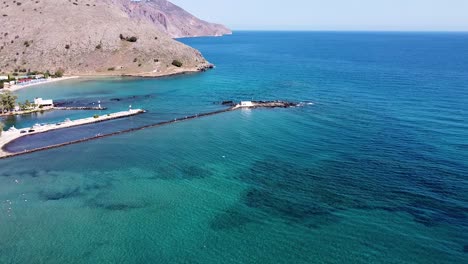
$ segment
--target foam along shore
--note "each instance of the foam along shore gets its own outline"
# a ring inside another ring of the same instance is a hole
[[[20,129],[11,129],[7,131],[4,131],[0,137],[0,158],[3,158],[14,155],[14,153],[10,153],[3,150],[4,146],[13,141],[19,138],[30,135],[48,132],[49,131],[78,126],[95,123],[116,119],[137,115],[146,112],[141,109],[135,109],[133,110],[125,111],[108,114],[101,116],[96,116],[72,121],[70,120],[55,124],[40,125],[36,125],[32,127],[28,128]]]
[[[25,88],[37,85],[42,85],[57,82],[62,81],[79,78],[79,76],[69,76],[65,77],[56,78],[38,79],[34,81],[34,82],[22,84],[17,84],[13,85],[6,89],[6,90],[13,91],[11,92],[16,91]]]

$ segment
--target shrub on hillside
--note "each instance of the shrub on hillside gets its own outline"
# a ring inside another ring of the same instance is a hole
[[[126,37],[121,34],[120,33],[119,37],[121,40],[125,40],[129,42],[137,42],[138,38],[135,36],[130,37]]]
[[[129,42],[137,42],[138,38],[134,36],[130,37],[128,37],[125,39]]]
[[[64,70],[60,68],[61,69],[56,70],[55,74],[55,78],[56,77],[58,78],[63,77],[64,71]]]
[[[172,65],[178,67],[182,67],[183,63],[178,60],[173,60]]]

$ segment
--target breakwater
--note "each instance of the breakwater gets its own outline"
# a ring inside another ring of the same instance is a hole
[[[32,134],[18,136],[15,138],[5,140],[3,137],[0,137],[0,144],[1,148],[0,155],[0,159],[3,159],[32,153],[61,147],[85,142],[108,137],[129,133],[146,129],[167,125],[174,123],[186,121],[199,118],[211,116],[244,108],[252,109],[264,107],[265,108],[284,108],[297,106],[298,104],[288,102],[276,101],[262,101],[257,103],[256,101],[254,105],[242,106],[241,104],[237,104],[228,108],[216,111],[177,118],[172,120],[164,121],[139,127],[137,127],[106,134],[99,134],[94,136],[76,140],[44,147],[27,150],[15,153],[10,153],[5,151],[5,146],[13,142],[20,137],[31,135]],[[141,113],[145,111],[138,109],[140,110],[132,110],[136,114],[121,115],[94,122],[84,122],[80,124],[72,125],[76,126],[99,122],[118,118],[122,118]],[[41,133],[45,133],[51,129],[44,131],[34,132],[34,134]],[[59,127],[64,129],[65,127]],[[71,125],[66,127],[72,127]]]
[[[125,111],[100,116],[96,115],[91,117],[72,121],[68,120],[59,123],[40,126],[34,126],[29,128],[19,129],[15,129],[3,132],[0,138],[0,145],[1,149],[0,154],[0,159],[13,156],[30,153],[31,152],[42,150],[42,149],[27,151],[16,153],[10,153],[5,150],[5,146],[11,143],[20,138],[32,135],[44,133],[55,130],[80,126],[89,124],[102,122],[117,119],[128,117],[140,114],[145,113],[145,111],[141,109],[137,109],[133,110]]]

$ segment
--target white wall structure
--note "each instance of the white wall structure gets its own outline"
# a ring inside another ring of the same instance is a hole
[[[253,101],[241,101],[241,106],[244,107],[250,107],[254,106],[252,102]]]
[[[53,104],[53,100],[49,99],[50,100],[44,100],[41,98],[35,98],[34,100],[34,104],[38,106],[52,106]]]

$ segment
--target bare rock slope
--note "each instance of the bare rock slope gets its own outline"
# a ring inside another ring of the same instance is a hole
[[[187,37],[212,36],[221,36],[233,33],[223,25],[210,23],[199,19],[181,8],[165,0],[143,0],[139,1],[117,0],[123,4],[125,12],[131,17],[141,19],[147,19],[161,30],[167,33],[174,38]]]
[[[167,26],[168,30],[163,30],[149,17],[136,15],[128,9],[142,10],[160,2],[132,2],[128,0],[1,0],[0,5],[0,72],[12,72],[16,70],[47,71],[53,72],[61,67],[66,74],[87,75],[120,75],[159,76],[190,71],[199,71],[211,66],[198,51],[172,39],[167,33],[174,26]],[[180,61],[183,66],[178,67],[173,65],[174,60]]]

